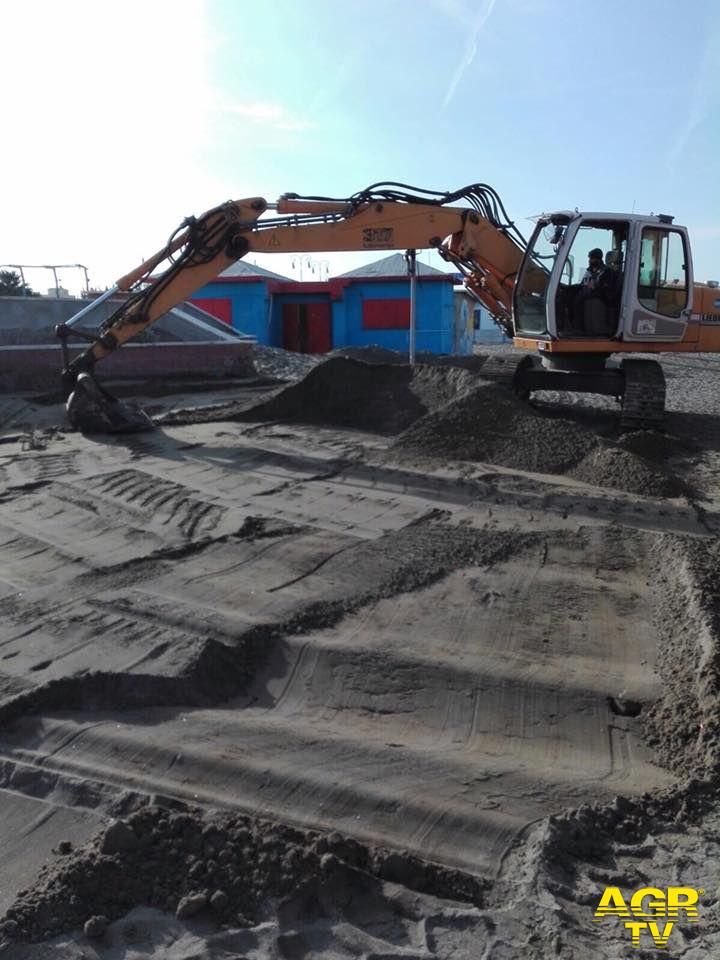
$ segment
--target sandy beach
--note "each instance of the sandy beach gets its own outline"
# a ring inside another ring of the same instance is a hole
[[[663,358],[668,394],[666,431],[619,434],[614,400],[548,393],[526,405],[481,374],[485,359],[409,366],[360,352],[299,366],[280,383],[259,363],[257,379],[211,390],[138,398],[155,419],[156,431],[130,436],[83,435],[65,426],[62,406],[25,395],[0,399],[0,956],[9,960],[172,960],[565,958],[588,960],[657,955],[648,929],[636,949],[618,917],[592,922],[604,888],[700,888],[698,923],[677,918],[664,955],[703,960],[720,949],[719,666],[720,358],[707,356]]]

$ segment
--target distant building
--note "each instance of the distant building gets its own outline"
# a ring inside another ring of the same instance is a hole
[[[251,361],[254,338],[242,336],[214,317],[187,302],[181,302],[101,362],[97,368],[101,379],[156,379],[190,376],[212,377],[245,376],[254,372]],[[43,297],[0,297],[0,393],[28,390],[60,392],[61,350],[55,327],[68,322],[83,308],[93,306],[93,310],[75,324],[75,329],[89,336],[97,335],[99,325],[109,319],[125,297],[120,295],[99,304],[89,299]],[[74,356],[87,348],[87,340],[71,337],[68,341],[69,355]]]
[[[476,327],[479,321],[479,313],[480,305],[464,286],[456,286],[454,288],[454,341],[455,347],[452,352],[463,355],[471,353]]]
[[[454,290],[455,304],[455,329],[454,333],[456,346],[453,352],[462,355],[472,353],[474,344],[498,344],[511,342],[498,325],[493,321],[489,312],[464,286],[456,286]]]
[[[269,309],[270,305],[269,284],[293,283],[289,278],[240,259],[212,281],[204,286],[190,298],[197,306],[237,329],[257,337],[258,342],[266,344],[270,325]]]
[[[478,304],[475,316],[475,327],[473,337],[473,343],[492,344],[511,343],[510,338],[506,336],[502,329],[492,320],[490,313],[484,306]]]
[[[410,319],[410,282],[403,253],[396,253],[323,282],[298,282],[243,261],[238,261],[195,294],[191,301],[240,331],[254,336],[258,342],[301,352],[323,353],[337,347],[375,345],[403,352],[408,351]],[[453,290],[457,276],[417,262],[416,350],[436,353],[471,352],[472,338],[457,336]]]
[[[343,274],[337,280],[347,283],[342,299],[335,304],[333,314],[333,332],[337,346],[350,345],[360,346],[373,344],[399,351],[408,351],[410,319],[410,282],[407,272],[407,265],[403,253],[396,253],[382,259]],[[416,350],[437,353],[451,353],[455,350],[453,292],[455,276],[417,261],[416,308]]]

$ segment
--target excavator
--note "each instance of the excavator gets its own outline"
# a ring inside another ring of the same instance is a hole
[[[446,194],[387,181],[373,185],[344,199],[286,193],[272,204],[260,197],[227,202],[183,221],[162,249],[122,278],[94,304],[120,291],[128,295],[95,333],[81,332],[73,326],[93,305],[55,329],[63,350],[63,382],[70,425],[87,431],[128,432],[153,428],[151,419],[137,406],[114,398],[94,377],[95,365],[239,259],[251,253],[294,253],[434,249],[461,274],[465,285],[524,356],[516,362],[487,361],[481,376],[501,381],[523,399],[538,391],[555,390],[604,394],[620,401],[620,430],[661,429],[665,404],[665,381],[661,364],[640,354],[720,351],[720,299],[713,285],[694,285],[688,229],[674,224],[672,216],[563,211],[540,215],[529,241],[520,234],[493,187],[477,183]],[[604,254],[597,284],[584,283],[588,256]],[[72,358],[67,340],[76,335],[90,344]]]

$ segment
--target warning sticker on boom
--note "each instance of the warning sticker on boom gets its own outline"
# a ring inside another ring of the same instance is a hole
[[[642,318],[637,321],[637,326],[636,333],[639,335],[645,334],[650,335],[654,335],[656,332],[656,321],[651,318]]]

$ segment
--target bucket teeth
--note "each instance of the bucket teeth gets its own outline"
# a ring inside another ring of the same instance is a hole
[[[136,404],[121,401],[114,397],[98,384],[90,374],[83,373],[78,376],[76,384],[66,403],[67,418],[71,426],[85,433],[131,433],[142,432],[154,429],[154,424],[148,415]]]

